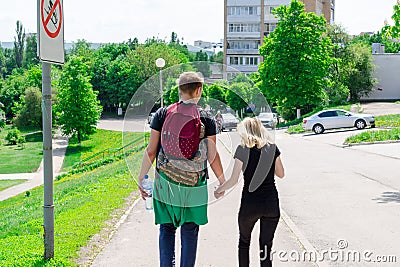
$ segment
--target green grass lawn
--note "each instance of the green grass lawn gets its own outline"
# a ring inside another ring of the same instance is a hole
[[[71,170],[72,166],[76,163],[88,158],[93,155],[99,152],[103,151],[107,149],[112,149],[119,148],[123,146],[122,140],[123,136],[122,132],[116,131],[97,129],[97,132],[90,137],[90,139],[82,141],[81,147],[79,146],[75,137],[70,139],[69,143],[64,160],[62,171],[67,171]],[[124,138],[129,139],[139,137],[145,135],[142,133],[124,133]],[[104,155],[107,156],[107,153]]]
[[[15,145],[11,146],[6,144],[8,143],[4,139],[7,134],[9,129],[12,129],[8,126],[0,132],[0,174],[21,173],[36,172],[39,166],[42,159],[42,153],[43,148],[42,143],[42,133],[36,131],[39,129],[34,129],[24,130],[23,133],[26,134],[33,131],[37,133],[25,135],[26,143],[21,146]]]
[[[14,186],[25,182],[27,180],[21,179],[14,179],[10,180],[0,180],[0,191],[1,191]]]
[[[43,186],[32,190],[29,197],[22,195],[0,202],[0,211],[1,215],[0,226],[0,266],[76,266],[75,260],[81,247],[86,245],[90,238],[106,226],[105,222],[111,218],[113,211],[123,206],[128,196],[136,189],[136,185],[128,170],[125,160],[122,160],[103,166],[92,171],[70,175],[54,183],[55,219],[55,259],[47,263],[43,261],[43,210]],[[136,164],[134,170],[138,173],[141,163],[142,151],[131,156],[130,161]]]
[[[368,142],[390,141],[396,141],[400,140],[400,128],[392,128],[394,129],[386,130],[367,131],[360,134],[349,137],[345,140],[345,144],[350,144]]]
[[[376,126],[379,127],[400,127],[400,114],[394,114],[392,115],[375,116]]]

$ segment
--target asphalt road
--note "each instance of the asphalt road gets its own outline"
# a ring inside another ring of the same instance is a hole
[[[277,143],[282,152],[282,158],[285,166],[287,183],[278,184],[281,198],[282,207],[315,248],[319,251],[328,250],[343,252],[355,251],[361,254],[361,262],[347,261],[345,256],[343,261],[325,261],[332,266],[383,266],[373,261],[380,260],[374,256],[397,256],[397,264],[386,263],[384,266],[398,266],[400,259],[400,233],[398,229],[400,217],[400,148],[397,144],[382,145],[379,147],[369,146],[369,149],[357,148],[344,148],[337,145],[354,131],[349,131],[332,133],[320,135],[289,135],[282,133],[277,134]],[[371,262],[363,261],[363,253],[367,253]],[[382,150],[390,151],[396,157],[388,156]],[[341,245],[348,245],[343,249],[337,248],[339,240]]]

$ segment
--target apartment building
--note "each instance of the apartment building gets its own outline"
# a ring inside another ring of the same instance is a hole
[[[272,32],[276,27],[278,21],[272,13],[273,9],[281,5],[289,5],[292,0],[224,0],[224,63],[227,67],[227,71],[228,78],[238,71],[246,74],[254,72],[258,70],[258,65],[262,59],[259,54],[259,48],[263,41],[265,36]],[[329,23],[332,23],[334,19],[334,0],[303,0],[307,12],[314,12],[318,15],[323,14]]]

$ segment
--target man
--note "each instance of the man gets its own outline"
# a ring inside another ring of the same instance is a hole
[[[206,168],[204,174],[200,177],[195,186],[187,186],[177,183],[157,168],[153,197],[155,219],[155,223],[160,225],[159,241],[160,267],[166,267],[175,266],[175,233],[177,228],[181,227],[181,267],[192,267],[195,265],[199,226],[208,223],[207,212],[207,206],[208,198],[207,183],[208,173]],[[204,80],[198,73],[192,72],[185,72],[180,75],[178,82],[180,99],[178,104],[172,105],[166,108],[160,108],[156,113],[150,126],[151,130],[149,143],[142,160],[142,165],[139,177],[139,189],[144,200],[148,195],[140,186],[145,174],[147,174],[152,164],[159,155],[161,149],[161,134],[167,116],[171,116],[171,109],[180,105],[187,107],[191,105],[196,105],[201,98]],[[204,127],[204,136],[201,141],[207,148],[207,159],[220,184],[224,184],[225,180],[219,154],[216,148],[216,125],[213,116],[199,108],[200,119]],[[222,196],[224,192],[215,195],[217,198]]]

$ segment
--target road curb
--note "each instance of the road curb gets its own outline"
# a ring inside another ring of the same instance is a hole
[[[322,259],[320,255],[314,247],[308,240],[303,233],[295,224],[290,218],[285,211],[281,208],[281,217],[288,227],[291,232],[295,235],[297,239],[301,244],[307,252],[311,252],[314,255],[316,255],[316,259]],[[327,263],[323,262],[319,262],[316,260],[313,263],[320,267],[326,267],[330,266]]]
[[[400,140],[389,140],[387,141],[381,141],[369,142],[353,143],[347,144],[343,144],[342,147],[347,148],[345,147],[359,146],[366,145],[383,144],[387,144],[400,143]]]

